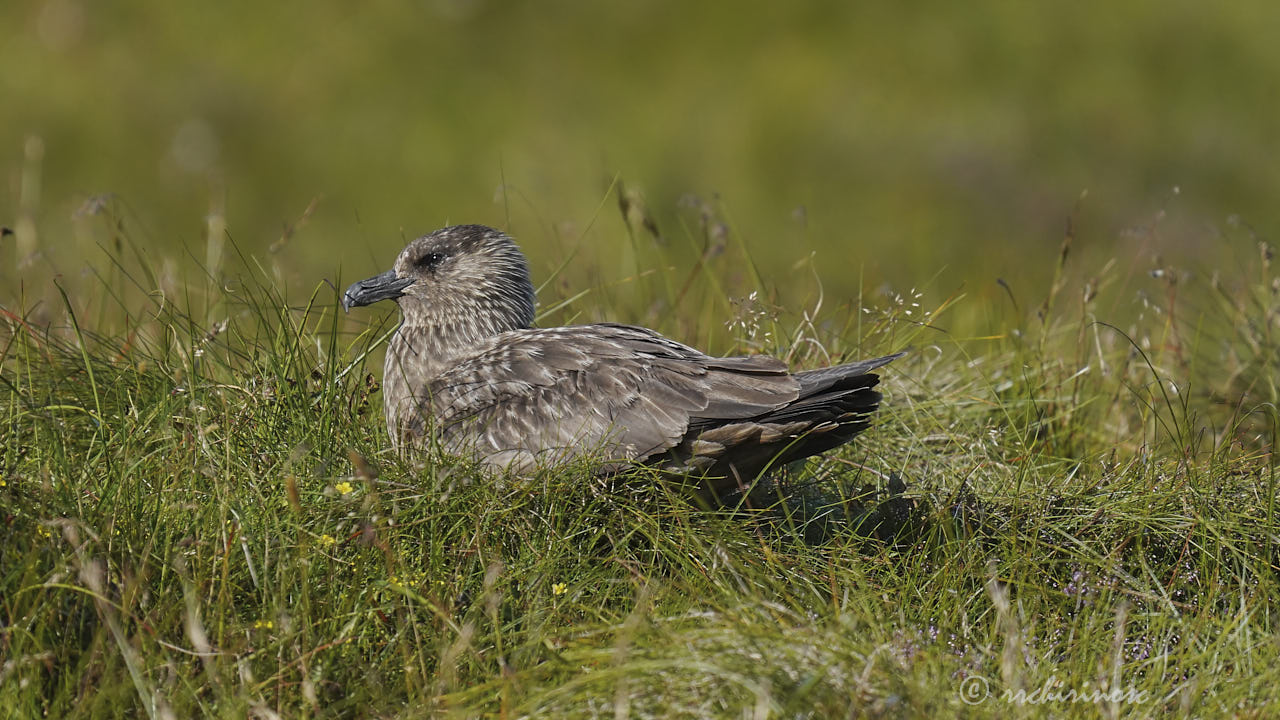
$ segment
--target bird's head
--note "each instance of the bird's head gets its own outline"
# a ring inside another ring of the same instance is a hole
[[[418,238],[405,247],[397,258],[391,270],[353,284],[345,291],[342,301],[344,309],[390,299],[399,303],[404,325],[456,330],[473,339],[533,325],[535,298],[527,261],[512,239],[500,231],[479,224],[447,227]]]

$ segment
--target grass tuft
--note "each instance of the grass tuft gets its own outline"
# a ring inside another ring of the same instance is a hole
[[[650,320],[674,336],[721,350],[774,352],[800,367],[914,347],[885,373],[886,402],[877,426],[851,447],[784,473],[770,491],[780,502],[705,510],[642,469],[603,483],[587,462],[522,478],[493,478],[461,459],[432,454],[410,461],[388,454],[375,369],[390,320],[361,325],[339,313],[337,284],[319,284],[300,301],[228,239],[217,276],[173,290],[113,217],[119,235],[98,283],[58,292],[61,303],[4,306],[0,345],[4,443],[0,448],[0,705],[17,717],[745,717],[1062,716],[1091,693],[1088,712],[1110,716],[1273,714],[1278,669],[1274,347],[1275,287],[1269,252],[1237,274],[1131,270],[1142,258],[1115,259],[1091,274],[1072,267],[1067,238],[1046,295],[1010,316],[950,287],[872,292],[842,304],[820,292],[807,307],[783,309],[717,209],[700,203],[684,237],[699,262],[676,272],[668,254],[683,256],[679,233],[650,234],[632,198],[635,278],[651,299],[641,305],[601,283],[594,294],[543,289],[548,321],[598,312],[618,320]]]

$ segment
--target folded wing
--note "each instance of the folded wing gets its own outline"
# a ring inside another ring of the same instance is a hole
[[[557,462],[586,453],[621,463],[650,458],[678,444],[687,434],[694,418],[724,420],[748,418],[783,407],[798,398],[800,385],[780,361],[765,357],[713,358],[645,329],[621,325],[603,324],[526,330],[503,334],[431,381],[417,392],[417,404],[430,413],[410,412],[403,429],[413,434],[423,434],[429,414],[447,449],[475,453],[516,471],[528,470],[545,460]]]
[[[612,470],[634,461],[649,462],[672,472],[726,479],[716,487],[744,483],[772,464],[806,456],[834,447],[866,428],[881,396],[872,389],[879,379],[868,372],[897,356],[791,375],[782,361],[764,356],[714,358],[643,328],[609,324],[512,331],[498,336],[415,391],[416,410],[403,414],[400,431],[422,436],[429,421],[445,447],[454,452],[475,454],[495,464],[518,472],[588,454],[606,460],[605,467]]]

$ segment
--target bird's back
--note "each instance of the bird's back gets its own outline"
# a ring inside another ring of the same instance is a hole
[[[747,483],[771,466],[827,450],[865,430],[881,396],[873,389],[879,379],[869,372],[897,356],[791,375],[782,361],[763,356],[714,358],[643,328],[608,323],[540,329],[524,329],[498,334],[453,359],[430,377],[421,374],[422,339],[402,327],[388,353],[386,382],[388,423],[394,437],[407,444],[420,443],[432,432],[450,452],[474,455],[499,468],[525,474],[542,465],[589,455],[602,459],[601,469],[613,470],[632,462],[650,463],[670,472],[709,478],[715,491]]]

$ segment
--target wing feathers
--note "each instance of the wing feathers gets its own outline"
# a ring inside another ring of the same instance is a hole
[[[834,447],[865,427],[881,396],[873,390],[878,378],[866,373],[898,356],[789,375],[782,361],[764,356],[713,358],[642,328],[610,324],[522,330],[497,335],[466,357],[452,359],[440,374],[414,388],[412,401],[395,403],[401,416],[389,419],[397,426],[421,433],[425,407],[448,449],[477,452],[491,462],[519,472],[531,470],[540,461],[597,452],[620,461],[641,460],[688,472],[741,476],[756,473],[772,462],[813,446]],[[822,436],[817,444],[805,439]]]

